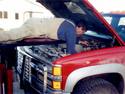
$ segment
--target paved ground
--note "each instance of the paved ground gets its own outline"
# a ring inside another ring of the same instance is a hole
[[[20,89],[19,88],[19,83],[18,82],[14,82],[13,85],[13,94],[24,94],[24,91]]]
[[[13,70],[14,75],[13,80],[13,94],[24,94],[24,91],[21,89],[20,89],[18,76],[17,75],[15,71],[14,72],[14,67]]]

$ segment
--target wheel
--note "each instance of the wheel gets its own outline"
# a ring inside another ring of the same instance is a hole
[[[97,78],[96,79],[92,79],[85,81],[79,82],[75,87],[72,94],[119,94],[117,90],[114,86],[112,86],[114,85],[109,82],[103,79]]]

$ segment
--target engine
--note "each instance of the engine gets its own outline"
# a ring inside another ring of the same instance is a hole
[[[48,62],[51,62],[61,57],[62,55],[63,53],[64,55],[64,51],[62,50],[65,50],[61,48],[61,47],[53,45],[42,45],[38,46],[34,46],[26,47],[25,50],[26,51],[31,53],[31,51],[33,55],[34,54],[36,56],[41,58],[44,57],[44,59],[48,60]]]
[[[44,59],[48,60],[48,62],[51,62],[61,57],[63,57],[64,54],[66,54],[66,44],[56,44],[58,45],[54,44],[48,44],[44,45],[34,46],[29,46],[23,47],[26,52],[31,53],[31,55],[33,55],[41,58],[44,57]],[[98,40],[88,39],[90,40],[86,40],[88,43],[88,45],[86,45],[76,44],[76,48],[77,52],[92,50],[98,49],[105,48],[109,46],[110,46],[110,44],[106,42]]]

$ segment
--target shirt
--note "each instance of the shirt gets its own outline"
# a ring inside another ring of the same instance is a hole
[[[75,25],[70,22],[66,20],[63,22],[62,23],[59,28],[57,33],[58,35],[58,39],[66,41],[67,48],[67,52],[68,54],[72,54],[76,53],[75,46],[76,42],[76,38]]]

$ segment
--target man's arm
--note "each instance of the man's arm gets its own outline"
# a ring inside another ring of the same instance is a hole
[[[69,26],[67,30],[68,30],[66,33],[66,39],[67,49],[67,53],[72,54],[76,53],[75,47],[76,41],[76,36],[75,27],[74,26],[70,26],[70,28]]]

